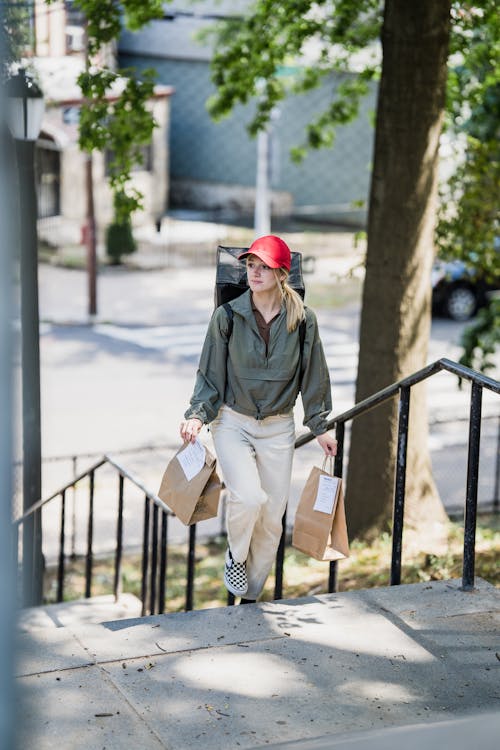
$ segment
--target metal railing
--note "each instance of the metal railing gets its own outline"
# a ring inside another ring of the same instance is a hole
[[[448,371],[472,383],[469,422],[468,464],[466,485],[462,582],[465,591],[474,587],[475,547],[482,398],[483,387],[500,394],[500,382],[447,359],[440,360],[376,393],[348,410],[332,418],[327,426],[335,430],[339,446],[334,465],[335,476],[343,477],[345,427],[347,423],[394,397],[399,396],[399,418],[393,514],[390,584],[395,586],[401,582],[401,567],[409,413],[411,388],[441,371]],[[85,565],[85,597],[92,597],[95,472],[105,465],[111,466],[118,476],[118,501],[113,589],[116,598],[121,593],[124,525],[124,482],[128,481],[144,494],[141,591],[142,615],[163,613],[165,609],[168,556],[168,522],[173,513],[157,495],[146,488],[142,481],[131,473],[113,457],[106,455],[45,500],[41,500],[22,516],[14,521],[16,564],[19,546],[19,530],[28,518],[59,497],[61,501],[56,599],[59,603],[64,597],[66,550],[66,493],[87,477],[89,481],[89,495]],[[186,564],[185,610],[192,610],[195,575],[196,524],[189,527],[188,550]],[[283,532],[276,559],[274,598],[281,599],[283,592],[283,574],[286,537],[286,511],[283,520]],[[329,565],[328,592],[337,591],[337,563],[332,561]],[[311,433],[298,438],[294,448],[299,448],[315,439]],[[234,603],[234,597],[228,593],[228,604]]]
[[[36,503],[22,516],[13,522],[14,534],[14,549],[18,566],[19,531],[26,519],[60,497],[61,504],[59,530],[56,601],[61,603],[64,599],[66,552],[66,518],[67,492],[85,479],[89,479],[89,493],[87,519],[87,534],[85,560],[85,597],[89,599],[92,595],[94,552],[93,546],[94,532],[94,520],[95,476],[97,470],[106,465],[115,469],[118,479],[118,505],[116,523],[116,541],[114,557],[113,592],[116,599],[121,592],[122,582],[121,572],[123,553],[124,484],[126,479],[144,494],[141,594],[142,614],[160,614],[164,612],[166,594],[168,518],[174,515],[158,496],[145,487],[143,482],[110,456],[106,455],[49,497]],[[193,608],[193,594],[196,530],[194,526],[190,528],[185,606],[186,611]]]
[[[408,433],[411,388],[441,371],[448,371],[472,383],[469,419],[469,435],[464,526],[464,544],[462,574],[462,586],[464,590],[470,590],[474,587],[475,546],[481,422],[482,394],[484,387],[500,395],[500,382],[450,360],[442,358],[411,375],[381,390],[329,421],[328,429],[335,428],[338,442],[338,450],[334,468],[336,476],[342,477],[343,468],[345,424],[356,417],[369,411],[399,394],[399,417],[396,459],[396,472],[393,508],[392,547],[390,585],[398,585],[401,581],[401,565]],[[329,591],[336,590],[337,563],[333,561],[330,565]],[[306,435],[297,439],[295,447],[299,448],[312,440],[314,436]]]

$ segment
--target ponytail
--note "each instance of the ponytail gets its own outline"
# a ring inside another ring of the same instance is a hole
[[[301,321],[305,319],[305,309],[303,301],[301,297],[287,282],[288,277],[288,273],[285,268],[275,269],[275,274],[280,293],[281,298],[285,305],[287,316],[287,329],[289,333],[295,330]]]

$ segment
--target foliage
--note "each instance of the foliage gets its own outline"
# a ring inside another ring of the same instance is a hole
[[[452,15],[453,31],[450,44],[450,59],[448,89],[448,112],[455,129],[464,127],[471,133],[471,124],[475,125],[475,137],[481,137],[480,131],[484,126],[484,115],[488,108],[489,92],[497,88],[500,80],[500,17],[496,0],[474,0],[470,2],[454,2],[452,6]]]
[[[153,130],[156,124],[147,104],[153,93],[155,74],[153,70],[143,71],[140,79],[135,77],[135,72],[130,68],[116,72],[89,64],[78,80],[85,103],[81,110],[79,132],[79,143],[81,148],[89,153],[95,150],[106,150],[112,154],[109,179],[114,198],[115,223],[124,226],[128,225],[132,212],[142,208],[142,194],[131,185],[131,172],[134,166],[143,163],[141,147],[150,142]],[[86,31],[88,61],[95,59],[104,48],[119,36],[123,25],[130,30],[135,31],[154,19],[163,16],[163,3],[158,0],[124,0],[119,3],[114,0],[75,0],[75,4],[84,14],[87,20]],[[45,0],[49,5],[53,0]]]
[[[26,49],[32,47],[32,31],[30,27],[30,18],[31,10],[25,0],[10,0],[10,2],[2,3],[1,14],[0,35],[1,35],[0,46],[2,50],[2,76],[8,73],[9,66],[14,62],[20,59],[24,53]]]
[[[495,238],[499,235],[498,188],[500,177],[500,21],[497,3],[490,0],[482,0],[478,2],[454,5],[454,31],[450,55],[448,98],[448,128],[457,136],[465,139],[464,154],[449,182],[441,192],[442,196],[437,233],[437,242],[442,256],[449,258],[457,257],[482,269],[486,276],[494,274],[498,264],[498,257],[495,251]]]
[[[295,0],[277,4],[271,0],[255,0],[247,14],[222,21],[203,36],[216,35],[215,51],[212,61],[212,80],[218,90],[208,101],[209,111],[215,119],[228,115],[238,103],[245,104],[257,98],[256,111],[248,129],[253,135],[265,126],[275,105],[291,93],[302,93],[320,85],[328,74],[335,72],[344,74],[337,91],[332,91],[325,110],[308,125],[306,145],[313,148],[332,145],[336,127],[350,121],[357,115],[360,99],[368,90],[369,82],[378,78],[380,70],[380,51],[379,42],[384,6],[383,0]],[[454,0],[452,7],[453,31],[450,46],[450,72],[448,90],[448,110],[454,123],[462,122],[467,107],[473,111],[470,119],[482,125],[480,107],[487,107],[486,91],[499,82],[500,18],[496,0],[479,0],[466,3]],[[303,146],[295,154],[303,154]]]
[[[339,86],[331,92],[324,111],[308,124],[305,143],[293,149],[292,156],[296,161],[302,158],[307,147],[316,148],[333,145],[336,126],[347,123],[356,116],[362,96],[368,92],[369,84],[378,74],[379,58],[377,41],[380,31],[382,3],[378,0],[338,0],[333,4],[328,0],[298,0],[277,4],[271,0],[256,0],[247,15],[222,21],[214,29],[217,39],[212,65],[212,79],[218,91],[208,101],[209,112],[216,120],[228,114],[237,103],[245,104],[256,98],[256,112],[248,128],[253,136],[267,124],[274,107],[290,93],[300,94],[317,86],[333,71],[341,74]],[[368,47],[369,52],[357,75],[352,75],[352,58]],[[313,57],[309,62],[303,62],[306,53]],[[297,67],[298,58],[302,63]]]
[[[480,310],[474,322],[463,331],[461,342],[463,353],[460,359],[460,363],[483,372],[494,369],[496,364],[491,358],[500,342],[500,298],[494,297],[487,306]]]
[[[130,220],[123,223],[114,222],[107,228],[106,235],[106,252],[113,265],[119,265],[123,256],[131,254],[136,251],[136,244],[133,235]]]
[[[500,183],[500,19],[497,3],[490,0],[455,5],[454,12],[455,25],[450,60],[448,109],[449,128],[456,136],[465,138],[464,153],[448,183],[441,191],[441,201],[436,237],[440,255],[446,258],[458,258],[472,266],[490,283],[498,281],[499,271],[498,239],[500,235],[500,217],[498,203],[498,187]],[[462,339],[463,353],[460,362],[485,371],[493,367],[491,357],[500,341],[499,323],[500,315],[499,301],[492,298],[488,308],[481,310],[475,322],[465,330]]]
[[[108,94],[116,80],[116,76],[112,71],[91,69],[82,73],[78,80],[85,102],[80,114],[79,142],[82,149],[88,152],[107,149],[111,154],[109,182],[114,195],[115,220],[119,223],[126,223],[132,213],[136,210],[142,208],[142,195],[130,185],[131,171],[136,164],[141,164],[143,159],[141,147],[150,142],[155,123],[152,115],[147,108],[147,101],[152,96],[154,89],[153,71],[144,71],[140,81],[135,78],[131,69],[121,71],[122,75],[126,75],[123,88],[117,97],[109,99]]]
[[[88,51],[91,56],[97,54],[103,46],[117,39],[121,32],[122,22],[130,31],[137,31],[152,20],[163,17],[163,3],[159,0],[123,0],[119,3],[114,0],[75,0],[75,4],[85,15],[87,19]],[[52,3],[55,0],[47,0]]]
[[[441,256],[445,258],[458,258],[481,269],[487,280],[492,281],[498,272],[498,252],[495,245],[500,231],[498,205],[498,186],[500,182],[500,146],[497,140],[482,141],[469,135],[467,139],[465,157],[456,169],[445,188],[441,192],[441,205],[436,232],[437,241]]]

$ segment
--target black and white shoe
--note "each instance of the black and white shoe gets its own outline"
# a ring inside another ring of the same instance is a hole
[[[248,583],[245,562],[241,563],[236,562],[233,558],[229,547],[226,552],[224,574],[224,584],[229,592],[236,596],[244,596],[248,588]]]

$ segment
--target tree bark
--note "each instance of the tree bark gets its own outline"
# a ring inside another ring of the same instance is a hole
[[[382,33],[383,62],[378,101],[374,160],[369,207],[367,256],[360,331],[360,348],[356,395],[356,402],[426,365],[431,316],[431,270],[434,257],[434,231],[437,188],[438,149],[444,111],[450,17],[450,0],[386,0]],[[348,525],[352,536],[366,535],[387,527],[392,511],[398,414],[396,399],[354,420],[348,470],[347,493]],[[432,524],[444,522],[445,516],[433,479],[428,448],[428,424],[424,385],[412,389],[407,461],[405,522],[417,527],[425,525],[430,535]]]

